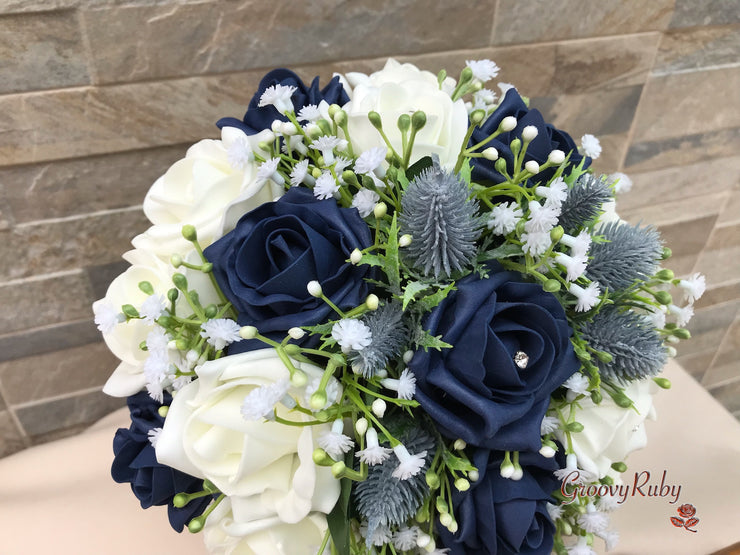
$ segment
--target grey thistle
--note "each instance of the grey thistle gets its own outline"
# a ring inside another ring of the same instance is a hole
[[[399,220],[403,233],[412,235],[412,243],[404,249],[405,257],[413,268],[420,271],[426,276],[445,277],[472,264],[476,254],[475,242],[481,232],[481,221],[476,215],[478,208],[477,202],[469,198],[469,189],[466,183],[457,176],[440,167],[438,158],[434,156],[432,165],[411,181],[402,198],[402,210]]]
[[[597,231],[606,241],[593,243],[589,251],[592,258],[586,271],[587,277],[612,291],[620,291],[628,289],[638,280],[646,280],[655,274],[663,251],[659,233],[655,228],[634,226],[618,222],[610,222]]]
[[[612,199],[612,193],[608,184],[601,179],[590,174],[582,174],[572,188],[568,190],[567,196],[561,207],[561,212],[558,222],[568,234],[574,234],[591,222],[595,220],[600,214],[604,203]]]
[[[399,303],[390,303],[382,306],[375,311],[367,314],[361,320],[367,325],[371,332],[373,340],[371,344],[360,351],[352,351],[349,356],[349,360],[354,371],[361,374],[366,378],[373,377],[376,373],[385,368],[389,360],[400,354],[401,349],[407,341],[407,329],[402,319],[403,312]]]
[[[619,312],[615,307],[602,309],[590,322],[585,323],[581,329],[582,335],[594,349],[607,352],[613,357],[611,362],[606,363],[594,358],[602,377],[621,383],[647,378],[659,374],[666,361],[666,351],[661,337],[646,317],[631,311]]]
[[[405,480],[399,480],[391,475],[399,463],[395,456],[390,457],[380,464],[369,467],[367,479],[355,485],[354,495],[358,512],[367,522],[367,544],[370,548],[371,539],[378,526],[400,526],[416,514],[429,490],[425,475],[435,454],[436,444],[432,436],[422,429],[415,427],[408,430],[399,438],[410,453],[427,452],[424,466],[419,473]]]

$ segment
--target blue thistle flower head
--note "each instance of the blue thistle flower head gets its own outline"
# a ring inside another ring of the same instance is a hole
[[[607,241],[591,245],[590,254],[592,258],[586,270],[587,277],[614,291],[621,291],[629,288],[638,280],[646,280],[656,272],[663,251],[659,233],[656,229],[650,226],[645,227],[633,226],[617,222],[611,222],[598,231]]]
[[[586,173],[581,175],[573,186],[568,192],[566,198],[562,204],[558,222],[568,234],[575,234],[580,229],[595,220],[600,214],[604,203],[612,199],[611,189],[605,181],[590,174]]]
[[[348,357],[354,371],[360,373],[366,378],[372,377],[379,371],[385,368],[389,360],[400,354],[401,349],[406,342],[408,331],[403,319],[403,312],[399,303],[395,302],[386,304],[376,310],[365,315],[362,320],[371,331],[372,343],[360,351],[352,351]]]
[[[435,454],[436,442],[429,433],[414,425],[414,421],[403,419],[403,426],[411,426],[402,434],[394,434],[405,446],[411,454],[426,451],[425,465],[419,473],[405,480],[400,480],[391,475],[400,462],[393,455],[380,464],[369,467],[367,479],[355,485],[354,494],[357,510],[367,523],[368,546],[373,535],[378,526],[399,526],[415,515],[429,491],[425,475]]]
[[[603,378],[622,383],[654,376],[660,372],[666,361],[666,351],[661,337],[646,317],[631,311],[621,312],[613,306],[602,310],[590,321],[584,324],[581,329],[582,336],[597,350],[604,351],[613,356],[612,361],[607,363],[594,359]]]
[[[468,185],[457,176],[447,171],[440,166],[438,157],[433,156],[433,165],[425,170],[411,182],[404,193],[402,200],[402,209],[399,220],[404,233],[412,234],[412,243],[404,249],[405,256],[411,266],[427,275],[434,275],[435,278],[447,276],[470,265],[476,254],[475,242],[481,231],[481,221],[476,215],[478,208],[477,202],[470,199]]]

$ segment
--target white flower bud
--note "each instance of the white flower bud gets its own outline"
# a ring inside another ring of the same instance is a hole
[[[302,329],[298,327],[293,327],[288,330],[288,335],[293,339],[298,340],[302,339],[305,335],[305,331]]]
[[[478,471],[477,470],[473,470],[468,472],[467,476],[469,481],[473,482],[477,482],[478,481],[480,476]]]
[[[539,452],[543,457],[548,458],[552,458],[556,453],[556,452],[551,446],[547,445],[543,445]]]
[[[411,244],[412,240],[412,236],[409,234],[405,234],[400,237],[399,242],[399,247],[405,247]]]
[[[442,513],[439,518],[441,524],[444,526],[449,529],[453,522],[453,517],[448,513]]]
[[[414,354],[415,353],[411,350],[407,350],[403,355],[403,360],[405,364],[409,364],[413,358]]]
[[[489,147],[482,151],[482,153],[483,157],[488,160],[493,161],[497,160],[499,156],[497,149],[493,147]]]
[[[467,445],[465,441],[462,439],[458,439],[454,441],[453,447],[454,449],[459,451],[465,449]]]
[[[377,399],[372,403],[371,408],[372,412],[379,418],[382,418],[384,415],[387,407],[385,401],[381,399]]]
[[[194,350],[189,350],[186,355],[186,359],[190,364],[194,364],[198,360],[199,356],[199,353]]]
[[[357,420],[355,424],[355,429],[358,435],[364,436],[368,429],[369,425],[367,420],[364,417]]]
[[[239,331],[239,335],[244,339],[254,339],[258,333],[258,329],[254,326],[242,326]]]
[[[507,132],[512,130],[516,127],[518,122],[516,118],[512,116],[506,116],[502,121],[499,126],[502,131]]]
[[[307,289],[309,294],[314,297],[321,297],[323,293],[322,288],[319,282],[315,280],[311,280],[307,285]]]
[[[381,202],[377,203],[373,211],[374,215],[377,219],[379,219],[385,216],[387,212],[387,206],[384,202]]]
[[[355,265],[359,264],[362,258],[362,252],[358,249],[354,249],[351,254],[350,257],[350,262]]]
[[[561,150],[556,149],[550,152],[548,156],[548,161],[552,164],[559,165],[563,163],[565,159],[565,153]]]
[[[378,309],[379,305],[379,298],[374,294],[369,294],[365,302],[366,305],[369,310],[374,311]]]
[[[272,121],[271,128],[272,132],[276,134],[280,134],[282,130],[283,121],[277,119]]]
[[[282,124],[280,130],[281,133],[286,136],[292,136],[296,134],[297,130],[294,124],[290,122],[281,122]]]
[[[521,135],[523,140],[529,142],[536,138],[538,134],[538,131],[536,127],[531,125],[524,128]]]
[[[532,160],[531,160],[525,163],[525,169],[529,172],[533,174],[535,174],[539,173],[539,165],[536,161]]]
[[[421,548],[425,548],[430,543],[431,539],[431,537],[427,534],[423,532],[420,532],[417,538],[416,543],[417,547]]]

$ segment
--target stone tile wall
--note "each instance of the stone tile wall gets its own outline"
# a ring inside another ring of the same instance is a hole
[[[322,0],[315,2],[236,0],[6,0],[0,4],[0,328],[0,457],[32,444],[74,432],[123,403],[106,397],[99,390],[116,363],[101,343],[89,305],[104,294],[108,282],[126,267],[120,258],[131,238],[147,226],[139,206],[149,185],[197,139],[217,135],[213,122],[225,115],[240,116],[262,74],[272,66],[290,66],[307,79],[337,71],[378,69],[389,54],[435,71],[444,65],[453,75],[468,59],[491,57],[503,68],[501,79],[516,84],[549,119],[578,137],[587,131],[600,137],[605,150],[595,167],[603,172],[624,171],[635,180],[633,191],[620,198],[620,213],[631,221],[656,222],[675,252],[672,267],[685,274],[699,269],[707,274],[709,288],[690,326],[695,338],[681,347],[678,360],[731,411],[740,415],[740,11],[736,0],[475,0]]]

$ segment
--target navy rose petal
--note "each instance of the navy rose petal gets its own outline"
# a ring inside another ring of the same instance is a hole
[[[193,500],[183,508],[177,508],[171,502],[177,493],[192,493],[202,490],[203,480],[189,475],[157,462],[155,450],[149,440],[148,433],[151,429],[162,427],[165,419],[156,412],[162,405],[149,397],[146,392],[141,392],[127,398],[132,422],[128,429],[122,428],[117,430],[113,443],[114,459],[111,469],[112,478],[119,483],[130,483],[132,490],[144,509],[151,506],[167,505],[170,525],[180,533],[189,521],[203,513],[212,499],[210,496]],[[171,400],[170,394],[165,394],[165,404],[169,404]]]
[[[448,555],[498,555],[515,554],[545,555],[551,552],[555,528],[547,512],[547,503],[552,500],[552,493],[559,487],[559,483],[552,473],[561,467],[556,458],[546,458],[536,453],[526,452],[520,453],[519,462],[523,470],[522,479],[517,481],[501,477],[499,471],[505,453],[483,449],[476,449],[471,458],[479,473],[479,478],[466,492],[452,491],[453,509],[459,528],[455,535],[440,525],[437,529],[442,545],[450,550]]]
[[[205,256],[213,265],[213,273],[221,289],[237,311],[239,325],[255,325],[262,334],[282,338],[291,327],[314,325],[326,320],[333,312],[325,302],[310,295],[306,288],[308,281],[318,280],[325,295],[341,308],[353,308],[363,303],[370,291],[365,279],[374,276],[368,265],[356,266],[346,262],[354,248],[364,249],[372,244],[371,231],[355,209],[341,208],[333,199],[319,200],[306,188],[293,188],[277,201],[264,204],[243,216],[232,231],[205,249]],[[230,354],[264,347],[261,342],[254,340],[237,342],[230,347]]]
[[[493,147],[497,150],[500,158],[506,160],[507,172],[511,175],[513,171],[514,158],[509,145],[514,138],[520,138],[524,127],[532,125],[538,129],[538,136],[529,144],[524,161],[533,160],[542,165],[546,162],[550,152],[555,149],[563,151],[567,155],[571,153],[569,164],[577,166],[585,157],[578,153],[575,142],[567,133],[545,122],[540,112],[535,109],[529,109],[516,90],[512,88],[507,91],[501,103],[481,127],[476,127],[470,140],[469,146],[479,143],[495,132],[503,119],[508,116],[517,118],[517,127],[511,131],[502,133],[481,148]],[[472,177],[474,181],[500,183],[505,181],[505,177],[495,169],[494,162],[483,158],[472,158]],[[548,168],[538,174],[534,180],[542,183],[550,181],[557,168]],[[586,156],[584,167],[588,167],[592,160]]]
[[[461,438],[471,445],[490,449],[538,451],[541,446],[540,425],[548,406],[550,394],[581,367],[570,341],[571,331],[562,307],[556,298],[536,283],[522,282],[520,274],[503,270],[498,263],[488,265],[489,277],[484,280],[474,273],[457,282],[457,288],[426,318],[425,327],[432,336],[441,336],[452,348],[416,352],[409,365],[417,380],[416,398],[444,435],[451,439]],[[518,368],[513,358],[519,350],[530,358],[525,369]]]
[[[338,77],[334,77],[325,88],[320,89],[318,77],[314,78],[310,87],[306,86],[300,78],[292,71],[282,68],[268,72],[261,81],[256,93],[251,100],[243,120],[231,117],[222,118],[217,123],[218,128],[229,127],[235,127],[240,129],[250,136],[263,130],[271,128],[272,122],[276,119],[287,121],[286,117],[278,112],[274,106],[270,105],[260,107],[259,102],[262,95],[270,86],[279,85],[297,87],[291,98],[296,113],[306,105],[318,105],[323,99],[329,104],[343,105],[348,102],[349,98]]]

